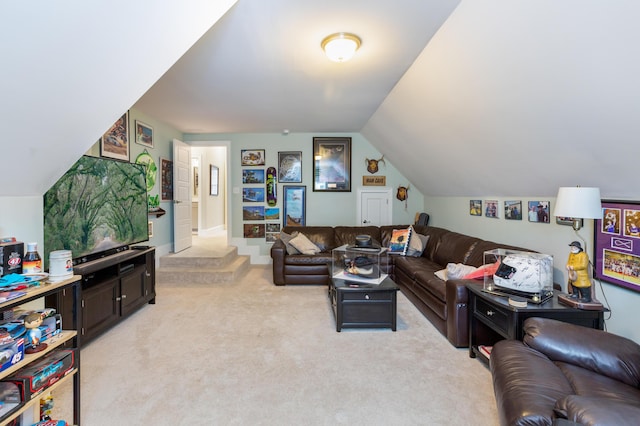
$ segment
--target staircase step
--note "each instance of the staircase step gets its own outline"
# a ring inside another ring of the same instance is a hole
[[[238,250],[234,245],[218,250],[214,253],[209,252],[205,253],[200,253],[196,251],[189,249],[184,252],[169,254],[161,257],[159,264],[160,268],[180,268],[184,269],[205,268],[213,268],[222,267],[231,263],[236,259]]]
[[[166,267],[161,265],[156,271],[156,282],[159,284],[208,284],[231,282],[243,276],[248,270],[250,266],[250,260],[249,256],[237,256],[229,263],[222,266],[203,266],[187,267],[183,265]]]

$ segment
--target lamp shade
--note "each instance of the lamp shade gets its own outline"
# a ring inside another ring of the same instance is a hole
[[[341,32],[341,33],[332,34],[324,39],[320,45],[329,59],[335,62],[343,62],[347,61],[353,57],[356,51],[360,46],[361,42],[360,38],[353,34]]]
[[[586,219],[597,219],[602,217],[602,208],[599,188],[589,187],[560,187],[557,196],[554,212],[554,216],[561,217],[579,218]]]

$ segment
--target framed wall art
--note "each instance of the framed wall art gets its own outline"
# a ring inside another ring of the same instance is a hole
[[[173,161],[160,157],[161,173],[161,197],[162,201],[169,201],[173,200]]]
[[[242,184],[254,184],[265,183],[265,173],[264,169],[242,169]]]
[[[314,178],[313,191],[342,192],[351,192],[351,137],[313,137],[313,174]]]
[[[498,200],[486,200],[485,203],[485,216],[491,218],[499,218],[498,204]]]
[[[100,139],[101,155],[102,157],[111,158],[119,160],[129,161],[129,111],[122,115]]]
[[[278,152],[278,181],[281,183],[302,183],[302,151],[286,151],[284,152]]]
[[[135,123],[135,142],[139,144],[152,148],[154,147],[153,138],[153,128],[150,126],[140,121],[136,120]]]
[[[522,200],[504,201],[504,207],[505,219],[510,220],[522,220]]]
[[[243,220],[265,220],[265,210],[264,206],[243,206]]]
[[[259,224],[243,224],[243,234],[244,238],[265,238],[265,223]]]
[[[218,166],[210,165],[210,195],[215,196],[219,195],[219,188],[218,190],[219,182],[219,170]]]
[[[243,188],[242,193],[242,202],[265,202],[265,188],[258,188],[250,187],[248,188]]]
[[[528,218],[529,222],[550,223],[550,201],[528,201]]]
[[[265,149],[242,149],[241,152],[241,166],[265,166]]]
[[[475,216],[482,216],[482,200],[470,200],[470,204],[469,211],[470,215]]]
[[[635,291],[640,293],[640,201],[626,201],[602,200],[602,217],[594,221],[594,277],[613,284]]]
[[[306,186],[297,186],[283,185],[283,222],[284,226],[306,226]]]

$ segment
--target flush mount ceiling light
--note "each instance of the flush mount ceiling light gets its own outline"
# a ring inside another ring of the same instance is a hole
[[[335,62],[343,62],[347,61],[353,57],[356,51],[361,46],[361,39],[357,36],[350,33],[340,32],[328,36],[322,40],[321,46],[328,58]]]

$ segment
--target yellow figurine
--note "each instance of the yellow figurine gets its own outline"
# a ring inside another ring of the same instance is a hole
[[[580,302],[587,303],[592,301],[591,292],[591,283],[588,272],[589,260],[588,256],[583,250],[579,241],[573,241],[569,246],[572,248],[566,265],[569,279],[568,284],[572,293],[570,297],[576,299]]]

